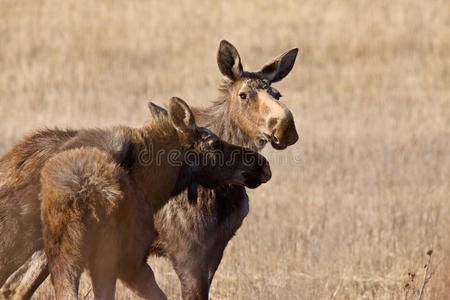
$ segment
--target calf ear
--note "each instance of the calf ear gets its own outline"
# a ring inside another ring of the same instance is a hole
[[[153,118],[154,119],[158,118],[159,116],[163,115],[167,116],[168,114],[167,110],[157,105],[152,102],[148,102],[148,107]]]
[[[226,76],[233,81],[238,80],[242,76],[243,70],[240,57],[238,52],[236,48],[232,44],[225,40],[222,40],[220,43],[217,56],[217,60],[219,68],[222,74]]]
[[[275,82],[279,81],[289,74],[292,69],[295,62],[298,51],[298,47],[291,50],[282,54],[266,64],[265,64],[259,72],[263,77],[271,82]]]
[[[172,97],[169,107],[169,115],[172,122],[175,128],[185,134],[194,133],[197,127],[195,121],[194,115],[188,105],[181,99],[176,97]]]

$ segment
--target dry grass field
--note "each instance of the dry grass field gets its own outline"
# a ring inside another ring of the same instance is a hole
[[[174,94],[196,105],[206,105],[218,96],[217,87],[221,78],[216,62],[216,52],[220,39],[227,39],[239,49],[245,67],[254,71],[268,60],[292,47],[299,47],[300,53],[292,73],[277,85],[295,118],[301,141],[281,153],[267,148],[264,152],[272,162],[273,178],[268,184],[250,192],[250,213],[236,236],[229,244],[212,286],[212,299],[417,299],[424,274],[427,250],[434,249],[431,261],[433,274],[425,289],[425,299],[450,299],[450,1],[381,0],[377,1],[192,1],[44,1],[0,0],[0,155],[4,155],[25,133],[42,126],[76,127],[118,124],[141,125],[148,117],[146,103],[149,99],[163,105]],[[169,264],[164,259],[149,259],[157,274],[157,280],[170,299],[180,299],[179,283]],[[49,299],[53,292],[48,279],[35,295],[34,299]],[[92,300],[88,277],[83,276],[81,295]],[[134,299],[133,295],[119,284],[117,295],[119,299]]]

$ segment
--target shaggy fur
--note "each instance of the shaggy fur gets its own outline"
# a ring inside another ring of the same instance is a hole
[[[61,152],[57,154],[46,163],[41,172],[41,217],[44,246],[49,268],[57,299],[77,299],[79,278],[84,268],[90,271],[95,298],[114,299],[116,278],[119,278],[143,298],[164,299],[165,295],[157,286],[152,270],[145,262],[149,248],[154,238],[153,213],[168,199],[175,184],[181,167],[175,164],[169,164],[165,156],[161,161],[162,165],[153,164],[143,165],[138,162],[138,154],[150,145],[157,151],[175,149],[186,151],[194,141],[195,128],[190,128],[187,123],[181,132],[166,118],[161,118],[155,122],[138,129],[121,127],[105,130],[82,130],[76,136],[61,147]],[[180,120],[190,119],[183,114],[178,116]],[[172,101],[171,107],[180,104]],[[171,116],[177,117],[176,111]]]
[[[12,273],[28,259],[33,252],[43,248],[39,213],[40,203],[38,196],[40,189],[40,173],[43,166],[48,159],[58,152],[58,148],[61,144],[75,136],[76,130],[41,130],[27,137],[13,148],[10,152],[0,159],[0,235],[2,239],[0,246],[0,284],[4,283],[8,276]]]

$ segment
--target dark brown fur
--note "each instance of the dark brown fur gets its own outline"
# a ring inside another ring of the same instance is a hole
[[[230,186],[213,190],[199,187],[197,200],[193,202],[187,190],[170,200],[155,217],[155,227],[158,234],[152,249],[153,254],[167,256],[172,263],[181,281],[182,292],[185,299],[207,299],[211,282],[222,257],[225,247],[242,223],[248,212],[248,198],[244,188],[237,186]],[[211,107],[204,109],[193,109],[197,122],[210,129],[228,142],[258,150],[263,148],[266,142],[270,141],[275,148],[282,148],[296,142],[297,136],[291,113],[278,99],[281,95],[269,84],[281,79],[288,74],[295,60],[296,49],[287,52],[265,65],[260,72],[252,73],[243,71],[239,56],[235,48],[227,42],[222,42],[218,54],[219,69],[228,77],[221,87],[221,96]],[[239,91],[247,93],[252,103],[240,100]],[[237,58],[239,60],[237,74],[233,73],[233,65]],[[266,132],[258,131],[257,126],[266,128]],[[275,107],[275,114],[271,116],[271,107]],[[28,292],[32,295],[33,289],[30,285]],[[3,291],[14,293],[15,289]],[[259,101],[259,93],[264,101]]]

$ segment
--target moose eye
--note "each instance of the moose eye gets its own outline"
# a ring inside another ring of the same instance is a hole
[[[241,93],[240,92],[239,97],[243,100],[247,99],[247,95],[245,93]]]
[[[208,132],[204,131],[202,131],[201,134],[201,139],[204,140],[208,139],[210,135],[209,134]]]
[[[211,146],[213,150],[220,150],[222,148],[222,144],[220,140],[216,139],[218,140],[214,140],[211,142]]]
[[[273,88],[270,88],[269,90],[269,94],[270,94],[277,100],[278,100],[282,97],[281,93],[277,90]]]

